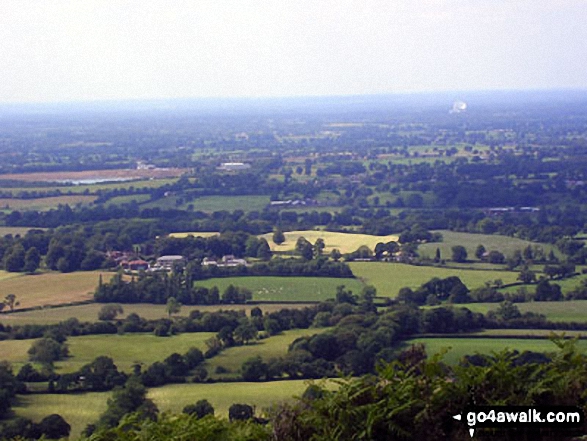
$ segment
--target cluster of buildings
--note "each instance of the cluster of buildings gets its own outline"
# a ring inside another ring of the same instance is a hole
[[[173,269],[177,265],[185,266],[186,260],[183,256],[177,255],[168,255],[157,258],[155,263],[153,264],[139,258],[133,253],[117,251],[111,251],[107,253],[107,257],[115,262],[116,266],[117,266],[128,272],[143,271],[153,272],[162,271],[168,271]]]
[[[148,272],[171,271],[177,266],[185,266],[187,262],[186,258],[180,255],[165,255],[160,257],[152,264],[149,262],[139,258],[134,254],[128,252],[114,251],[107,252],[107,257],[115,262],[116,266],[121,268],[127,272],[133,272],[144,271]],[[220,261],[207,258],[203,258],[202,266],[211,267],[211,266],[220,267],[235,267],[240,265],[245,266],[249,265],[245,259],[237,258],[233,255],[224,255]]]
[[[220,261],[217,261],[212,259],[204,258],[202,262],[202,266],[211,267],[209,266],[220,267],[235,267],[240,265],[245,266],[249,266],[245,259],[235,258],[235,255],[224,255]]]

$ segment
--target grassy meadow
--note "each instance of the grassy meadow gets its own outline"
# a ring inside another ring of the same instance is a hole
[[[15,294],[20,305],[14,309],[48,305],[56,305],[74,302],[92,300],[94,291],[98,284],[100,274],[104,275],[102,280],[107,281],[112,277],[112,273],[81,272],[61,273],[53,272],[30,275],[20,274],[13,277],[2,277],[5,273],[0,273],[0,298],[4,298],[8,294]]]
[[[222,377],[223,378],[234,378],[240,376],[240,369],[243,363],[251,357],[259,355],[266,361],[272,358],[284,357],[287,353],[289,345],[299,337],[310,336],[319,333],[324,332],[329,328],[322,328],[318,329],[312,328],[310,329],[298,329],[285,331],[281,334],[246,345],[242,346],[236,346],[225,350],[216,356],[206,361],[204,365],[212,378]],[[221,374],[216,374],[215,369],[220,366],[228,370],[228,372]]]
[[[10,314],[0,314],[0,323],[5,325],[44,324],[55,324],[73,317],[82,322],[98,322],[98,313],[105,304],[97,303],[80,305],[59,307],[28,311],[17,312]],[[249,316],[252,308],[259,307],[265,314],[287,308],[304,308],[313,304],[282,304],[255,305],[253,304],[239,305],[183,305],[179,314],[174,315],[174,317],[188,317],[191,311],[198,310],[202,312],[212,312],[220,310],[242,310]],[[122,304],[124,312],[118,316],[121,320],[133,312],[147,319],[152,320],[169,317],[164,305],[144,304]]]
[[[167,337],[158,337],[152,334],[138,333],[119,335],[93,335],[69,337],[67,340],[70,356],[64,360],[55,363],[57,373],[64,373],[76,371],[86,364],[91,362],[97,357],[103,355],[111,357],[114,361],[118,368],[126,372],[131,372],[132,364],[141,363],[146,367],[156,361],[162,361],[168,356],[175,352],[183,354],[193,346],[205,351],[205,341],[216,333],[188,333]],[[0,341],[0,360],[6,360],[13,364],[16,370],[29,361],[27,352],[35,340],[29,340],[8,340]]]
[[[235,403],[243,403],[255,406],[258,415],[263,413],[263,409],[280,402],[293,400],[295,396],[301,396],[309,383],[307,380],[294,380],[260,383],[250,383],[240,382],[225,384],[220,383],[202,384],[182,384],[170,385],[149,389],[148,398],[152,399],[161,412],[166,412],[180,413],[187,404],[194,404],[201,399],[206,399],[215,407],[215,415],[228,419],[228,408]],[[112,392],[92,392],[87,393],[60,395],[62,394],[39,394],[19,396],[17,401],[13,408],[17,415],[32,419],[37,422],[46,416],[57,412],[72,426],[71,439],[77,439],[86,426],[97,421],[99,417],[107,408],[107,400]],[[336,384],[328,383],[334,388]]]
[[[443,361],[449,364],[457,364],[462,357],[466,355],[472,355],[476,353],[485,354],[489,354],[500,351],[504,349],[514,349],[521,352],[525,351],[546,352],[556,352],[558,348],[554,343],[546,339],[506,339],[490,338],[486,339],[480,338],[471,339],[465,338],[419,338],[408,341],[407,344],[415,344],[424,343],[428,356],[438,353],[442,350],[450,348],[443,358]],[[584,352],[587,350],[587,341],[581,339],[578,343],[578,348]]]
[[[306,230],[298,231],[284,232],[286,241],[279,245],[275,244],[272,239],[273,233],[268,233],[261,236],[267,240],[273,252],[289,252],[294,251],[297,240],[302,236],[313,244],[319,238],[323,238],[325,245],[324,253],[327,253],[336,248],[342,253],[349,253],[356,250],[361,246],[366,244],[372,251],[376,244],[380,242],[386,243],[392,241],[398,241],[398,235],[381,236],[377,236],[362,234],[357,234],[333,232],[325,231]]]
[[[196,286],[212,287],[217,285],[221,294],[230,285],[247,288],[253,292],[253,301],[304,301],[312,302],[321,301],[335,297],[337,286],[342,285],[358,294],[362,290],[363,284],[358,279],[344,278],[304,277],[251,276],[245,277],[231,277],[210,279],[196,282]]]
[[[57,184],[48,186],[38,187],[8,187],[2,188],[3,193],[10,192],[14,198],[25,192],[31,192],[42,193],[51,192],[59,190],[63,195],[84,194],[95,194],[99,191],[104,191],[119,189],[127,189],[156,188],[168,184],[176,183],[177,178],[165,178],[163,179],[133,180],[110,183],[83,184],[77,185],[61,185]]]
[[[88,424],[95,423],[99,417],[107,408],[107,399],[111,396],[111,392],[93,392],[91,393],[69,394],[41,394],[19,395],[13,409],[17,416],[29,418],[36,422],[40,422],[44,417],[56,413],[62,416],[71,426],[70,439],[78,439],[84,429]]]
[[[191,209],[188,207],[193,206],[193,211],[199,211],[206,212],[242,210],[245,212],[254,211],[261,211],[269,204],[270,200],[269,196],[252,196],[204,196],[196,198],[190,202],[185,202],[183,197],[170,196],[143,204],[142,206],[146,208],[177,209]]]
[[[548,320],[562,322],[587,322],[587,300],[574,300],[572,301],[548,302],[535,302],[515,303],[521,313],[530,312],[544,314]],[[468,304],[454,305],[457,306],[462,306],[467,308],[474,312],[479,312],[484,314],[491,310],[497,309],[500,304],[492,303],[472,303]]]
[[[475,254],[477,246],[481,244],[485,247],[487,251],[499,251],[508,256],[512,255],[516,250],[522,250],[529,245],[534,246],[538,245],[542,247],[545,253],[549,253],[552,248],[557,256],[561,255],[553,245],[533,242],[516,238],[498,235],[479,234],[456,232],[445,230],[436,230],[443,235],[443,241],[438,243],[431,243],[423,244],[418,247],[418,253],[422,256],[435,257],[436,249],[439,248],[443,259],[451,259],[453,246],[459,245],[463,246],[467,249],[468,259],[476,259]]]
[[[417,288],[434,277],[443,278],[451,276],[458,276],[469,289],[483,286],[485,282],[500,279],[505,283],[511,283],[516,281],[518,273],[498,270],[493,271],[443,268],[423,266],[416,266],[398,263],[374,262],[351,262],[350,266],[354,275],[362,280],[366,284],[373,285],[377,288],[378,296],[395,297],[402,287]]]
[[[11,227],[4,226],[0,227],[0,237],[5,237],[3,236],[10,235],[15,236],[17,235],[24,236],[28,231],[32,229],[36,229],[45,230],[45,228],[27,227]]]

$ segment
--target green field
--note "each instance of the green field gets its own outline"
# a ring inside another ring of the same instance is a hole
[[[333,249],[337,249],[342,253],[349,253],[356,250],[361,246],[366,244],[372,251],[376,244],[380,242],[386,243],[392,241],[398,241],[398,235],[381,236],[377,236],[362,234],[357,234],[310,230],[298,231],[284,232],[286,241],[279,245],[275,244],[272,239],[273,233],[268,233],[261,236],[267,240],[270,246],[272,251],[281,252],[289,252],[294,251],[297,240],[302,237],[314,244],[318,238],[323,238],[325,245],[324,253],[328,253]]]
[[[148,395],[158,405],[160,409],[173,412],[181,412],[186,405],[193,404],[201,399],[206,399],[214,406],[216,415],[224,418],[228,418],[228,408],[235,403],[241,403],[255,406],[257,415],[263,414],[263,409],[269,408],[273,404],[293,399],[293,397],[302,395],[310,382],[306,380],[291,380],[283,381],[250,383],[244,382],[180,385],[167,385],[162,387],[150,389]]]
[[[567,293],[581,286],[582,282],[586,280],[587,276],[583,274],[561,280],[555,280],[550,282],[557,284],[561,287],[563,294]],[[515,293],[521,286],[510,286],[512,287],[503,288],[500,292],[507,293]],[[525,285],[524,287],[528,293],[534,293],[536,289],[536,285]],[[578,266],[577,271],[581,270]]]
[[[416,288],[434,277],[443,278],[451,276],[458,276],[469,289],[483,286],[485,282],[500,279],[505,283],[511,283],[516,281],[518,273],[514,272],[439,268],[437,267],[406,265],[408,264],[377,262],[351,262],[350,266],[355,276],[360,278],[366,284],[374,285],[377,289],[379,296],[395,297],[402,287]]]
[[[36,422],[38,422],[47,416],[56,413],[62,416],[71,426],[71,435],[70,439],[78,439],[84,429],[88,424],[95,423],[99,417],[107,408],[107,400],[110,396],[112,392],[92,392],[94,393],[71,394],[42,394],[20,395],[13,408],[17,416],[29,418]]]
[[[11,363],[17,364],[19,366],[24,363],[28,361],[28,356],[27,352],[31,346],[35,339],[28,340],[6,340],[0,341],[0,361],[7,361]],[[17,370],[14,371],[17,373]]]
[[[269,203],[271,199],[267,196],[204,196],[196,198],[192,201],[178,203],[178,198],[183,199],[181,196],[170,196],[141,205],[146,208],[179,209],[187,210],[191,204],[194,211],[212,212],[219,211],[227,211],[242,210],[246,212],[253,211],[262,211]]]
[[[552,248],[557,256],[561,255],[553,245],[532,242],[520,239],[505,236],[456,232],[445,230],[436,230],[443,235],[443,241],[439,243],[431,243],[423,244],[418,247],[418,253],[422,256],[434,257],[437,248],[439,248],[443,259],[451,259],[452,253],[451,248],[456,245],[464,246],[467,250],[468,255],[468,259],[476,260],[475,253],[477,246],[481,244],[489,251],[495,250],[502,252],[505,256],[510,256],[517,250],[522,250],[529,245],[533,246],[537,245],[541,246],[547,255]]]
[[[529,312],[544,314],[550,321],[569,322],[573,321],[580,322],[587,322],[587,300],[576,300],[572,301],[548,302],[534,302],[516,303],[516,305],[522,313]],[[454,305],[465,307],[474,312],[479,312],[484,314],[491,310],[497,309],[500,305],[493,303],[472,303],[466,304]]]
[[[162,361],[168,356],[176,352],[182,354],[194,346],[204,351],[205,347],[204,342],[216,333],[186,333],[169,337],[158,337],[152,334],[137,333],[120,335],[94,335],[71,337],[67,339],[70,355],[67,359],[55,363],[57,373],[73,372],[102,355],[112,357],[119,369],[130,372],[133,364],[142,363],[145,367],[156,361]],[[6,340],[0,342],[0,360],[5,360],[13,363],[16,369],[28,361],[27,351],[35,340]]]
[[[525,350],[539,352],[555,352],[558,348],[554,343],[546,339],[522,339],[518,340],[512,339],[489,339],[477,338],[473,339],[461,338],[419,338],[406,342],[409,344],[416,344],[421,343],[425,344],[428,356],[438,353],[443,349],[450,348],[443,358],[446,363],[455,364],[465,355],[472,355],[476,353],[488,354],[506,349],[515,349],[521,352]],[[578,343],[578,347],[583,351],[587,351],[587,341],[581,339]]]
[[[474,333],[475,335],[492,336],[522,336],[545,337],[549,337],[553,335],[563,335],[567,337],[573,337],[587,338],[587,331],[555,331],[543,329],[489,329]]]
[[[43,211],[59,207],[57,206],[67,204],[71,206],[74,206],[78,204],[86,205],[92,203],[96,198],[96,196],[84,195],[76,194],[78,195],[70,195],[31,199],[22,199],[0,198],[0,209],[5,210],[18,210],[22,211],[33,210]]]
[[[205,365],[211,377],[234,378],[240,376],[239,372],[244,361],[253,356],[261,356],[265,362],[272,358],[276,358],[285,356],[289,345],[295,340],[300,337],[309,336],[326,331],[327,328],[313,329],[299,329],[284,331],[282,334],[270,337],[245,346],[236,346],[223,351],[216,356],[206,361]],[[214,372],[219,365],[230,371],[219,375]]]
[[[15,309],[39,306],[65,304],[67,303],[92,300],[94,291],[98,284],[100,274],[104,275],[102,280],[107,281],[112,277],[113,273],[81,272],[59,273],[55,272],[26,275],[21,273],[14,277],[4,278],[0,275],[0,298],[4,298],[8,294],[15,294],[20,305]]]
[[[147,194],[133,194],[131,195],[119,196],[109,199],[104,205],[117,205],[128,204],[134,201],[139,204],[150,200],[151,195]]]
[[[216,334],[214,333],[200,332],[202,333],[186,333],[169,337],[158,337],[152,334],[97,335],[92,335],[68,338],[67,342],[69,346],[71,357],[55,364],[59,372],[71,372],[77,370],[100,355],[105,355],[111,357],[120,369],[130,373],[133,364],[140,362],[146,367],[156,361],[162,361],[173,353],[185,353],[193,346],[205,351],[205,341]]]
[[[217,285],[221,294],[230,285],[247,288],[253,292],[253,301],[307,301],[311,302],[320,301],[335,297],[337,286],[344,285],[358,295],[362,289],[362,284],[358,279],[344,278],[302,277],[250,276],[245,277],[231,277],[210,279],[196,282],[196,285],[210,288]]]
[[[16,197],[25,192],[35,192],[40,194],[49,192],[60,191],[62,195],[83,194],[95,194],[99,191],[106,190],[123,189],[136,188],[134,189],[149,188],[156,188],[168,184],[176,183],[177,178],[164,178],[162,179],[151,179],[128,181],[122,181],[114,183],[103,183],[76,185],[52,185],[40,187],[0,187],[4,193],[9,192]]]
[[[50,308],[6,314],[0,314],[0,323],[13,325],[36,324],[55,324],[72,317],[76,318],[81,322],[98,322],[98,313],[105,304],[95,303],[81,305]],[[211,312],[221,310],[244,310],[248,316],[253,308],[260,307],[264,314],[280,310],[284,308],[303,308],[312,304],[278,304],[257,305],[252,304],[242,305],[184,305],[176,316],[189,316],[190,312],[194,310],[205,312]],[[133,312],[149,320],[164,318],[168,316],[164,305],[144,304],[122,304],[124,312],[118,318],[124,318]]]
[[[276,403],[293,399],[303,393],[309,383],[305,380],[294,380],[262,383],[243,383],[185,384],[171,385],[150,389],[147,396],[155,402],[161,412],[167,411],[177,413],[181,412],[186,405],[193,404],[201,399],[206,399],[215,407],[215,415],[224,418],[228,418],[228,408],[235,403],[243,403],[255,406],[258,416],[265,409]],[[72,426],[71,438],[76,439],[87,425],[96,422],[101,414],[106,410],[106,402],[112,392],[93,392],[77,394],[39,394],[19,396],[17,402],[13,408],[18,416],[30,418],[37,422],[49,414],[58,413]],[[331,383],[331,387],[336,387]]]
[[[13,236],[17,235],[24,236],[29,230],[33,229],[33,227],[0,227],[0,237],[3,237],[7,235],[13,235]],[[38,229],[45,230],[45,228],[37,228],[35,226],[34,229]]]

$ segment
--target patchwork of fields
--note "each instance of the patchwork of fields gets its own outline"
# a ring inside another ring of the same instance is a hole
[[[98,322],[98,313],[105,304],[95,303],[79,305],[56,307],[29,311],[25,311],[8,314],[0,314],[0,323],[5,325],[44,324],[56,324],[69,318],[75,317],[81,322]],[[256,305],[252,304],[240,305],[183,305],[179,314],[174,315],[174,317],[188,317],[191,311],[198,310],[202,312],[212,312],[220,310],[242,310],[249,316],[251,309],[258,307],[266,314],[286,308],[294,309],[307,307],[313,305],[309,303],[283,304],[272,303],[270,304]],[[152,320],[169,317],[164,305],[144,304],[122,304],[124,313],[117,316],[122,319],[134,312],[147,320]]]

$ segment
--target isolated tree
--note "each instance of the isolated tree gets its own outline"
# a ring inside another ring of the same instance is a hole
[[[40,362],[41,363],[50,364],[63,358],[68,355],[68,350],[66,345],[58,342],[52,338],[45,337],[33,343],[28,351],[30,361]]]
[[[495,315],[500,318],[504,320],[509,320],[513,319],[520,318],[522,315],[517,306],[510,301],[506,300],[500,304],[499,308],[496,310]]]
[[[269,245],[265,239],[261,239],[259,245],[257,249],[256,257],[262,260],[267,261],[271,259],[272,253]]]
[[[336,248],[331,251],[330,256],[334,261],[338,262],[342,256],[341,252],[337,249]]]
[[[441,253],[439,248],[436,248],[436,251],[434,260],[436,263],[440,262],[441,258]]]
[[[194,415],[198,418],[202,418],[207,415],[214,415],[215,410],[213,406],[205,399],[197,401],[194,405],[188,405],[184,407],[183,412],[189,415]]]
[[[483,256],[486,251],[486,248],[481,244],[479,244],[476,249],[475,253],[475,257],[480,260],[481,260]]]
[[[314,250],[312,244],[308,240],[303,237],[299,237],[296,243],[295,250],[301,255],[303,259],[308,260],[312,260],[314,254]]]
[[[380,260],[382,257],[384,253],[388,251],[387,245],[381,242],[380,242],[378,243],[377,243],[374,249],[375,256],[377,260]]]
[[[118,314],[123,314],[123,307],[119,304],[107,304],[102,307],[99,312],[98,316],[99,320],[105,320],[103,321],[114,320]]]
[[[277,228],[273,234],[273,235],[272,239],[275,244],[280,245],[286,240],[285,236],[282,230]]]
[[[460,245],[457,245],[452,247],[452,260],[456,262],[465,262],[467,258],[467,252],[465,247]]]
[[[14,294],[9,294],[5,297],[4,302],[3,302],[5,306],[8,306],[11,312],[13,312],[15,307],[20,305],[20,304],[16,299],[16,295]]]
[[[252,406],[245,404],[240,404],[236,403],[231,405],[229,409],[229,418],[230,422],[239,420],[242,421],[252,419],[254,415],[254,410]]]
[[[500,252],[495,250],[490,252],[489,251],[488,258],[489,263],[496,264],[503,264],[505,261],[505,256]]]
[[[180,312],[182,304],[174,297],[169,297],[166,304],[166,311],[168,314],[170,318],[172,314],[177,314]]]
[[[315,257],[320,257],[322,254],[325,247],[325,243],[323,239],[322,238],[318,238],[315,243],[314,246],[314,253]]]
[[[528,269],[528,267],[524,267],[520,272],[516,280],[520,280],[523,284],[528,284],[532,283],[536,281],[536,273]]]
[[[66,422],[64,418],[57,414],[52,414],[42,419],[39,425],[40,432],[48,438],[51,439],[60,439],[69,436],[71,430],[71,426]]]
[[[25,272],[30,273],[34,273],[39,267],[41,259],[41,255],[36,247],[32,247],[28,249],[25,255],[24,266],[23,268]]]

